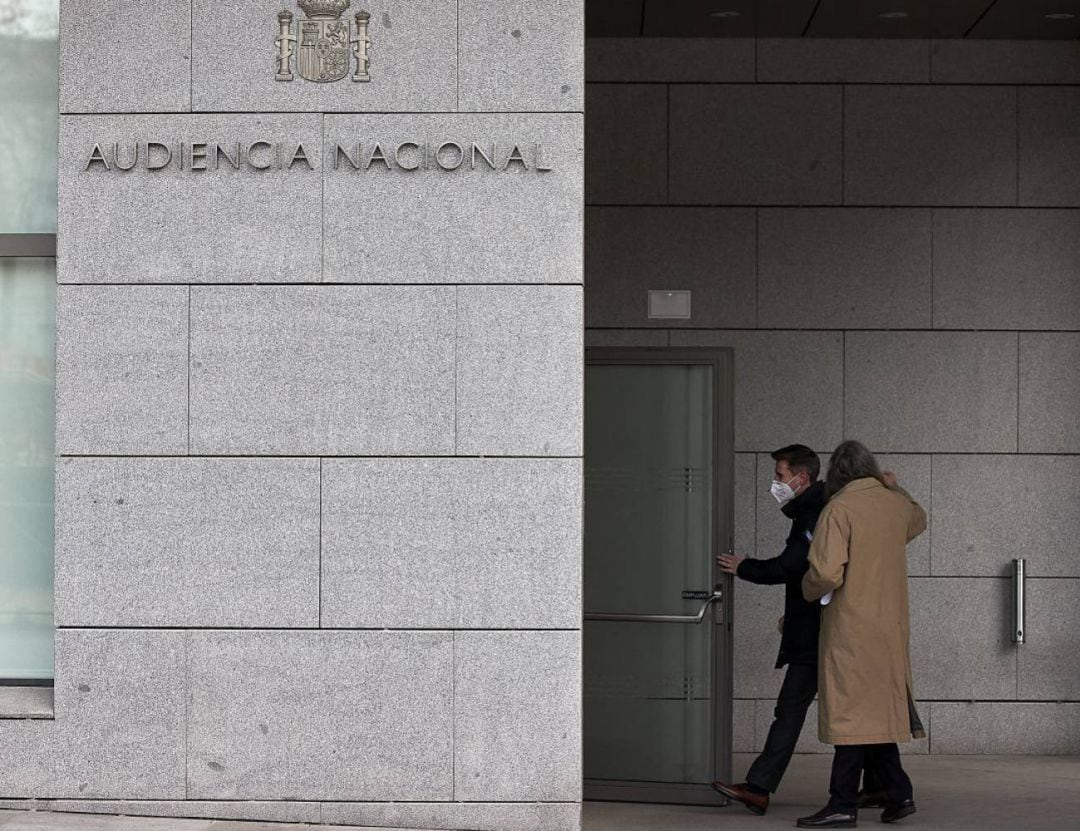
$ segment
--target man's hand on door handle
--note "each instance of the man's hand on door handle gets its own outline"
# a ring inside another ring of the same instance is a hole
[[[737,570],[739,565],[746,557],[730,553],[726,553],[717,555],[717,564],[721,571],[728,574],[737,575]]]

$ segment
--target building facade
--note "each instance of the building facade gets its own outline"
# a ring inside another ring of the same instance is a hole
[[[1080,450],[1075,373],[1080,337],[1080,47],[1069,41],[627,38],[587,40],[586,325],[589,346],[730,347],[735,354],[736,550],[763,558],[778,554],[785,522],[768,493],[772,450],[797,440],[826,454],[844,438],[862,439],[891,467],[930,514],[930,529],[909,548],[913,676],[929,738],[908,748],[925,754],[1080,752],[1080,668],[1074,609],[1080,601],[1080,560],[1072,553],[1080,512],[1070,486]],[[760,751],[782,677],[755,634],[774,630],[780,610],[775,591],[740,583],[735,604],[735,749]],[[676,321],[647,318],[647,291],[691,290],[693,317]],[[1012,643],[1012,559],[1026,559],[1027,642]],[[800,750],[827,751],[806,728]]]
[[[0,806],[486,831],[577,831],[583,767],[583,390],[585,347],[728,348],[734,357],[734,487],[729,494],[737,552],[771,557],[785,528],[768,494],[771,449],[800,441],[827,453],[844,437],[865,440],[928,510],[932,528],[909,549],[915,690],[930,737],[907,748],[917,753],[1080,754],[1080,556],[1076,555],[1080,330],[1080,50],[1076,41],[586,36],[583,2],[265,0],[59,3],[58,216],[0,230],[23,233],[55,234],[55,537],[35,543],[55,553],[55,586],[35,595],[39,662],[0,688]],[[731,743],[737,753],[761,749],[780,679],[760,635],[775,631],[779,592],[734,586]],[[1012,643],[1010,566],[1016,557],[1028,563],[1026,643]],[[649,317],[648,292],[690,291],[688,317]],[[52,448],[36,437],[35,470],[52,470]],[[2,42],[41,55],[21,29]],[[20,267],[51,275],[47,250]],[[801,750],[821,753],[810,715]],[[52,367],[45,337],[32,364]],[[51,317],[51,296],[40,295],[35,314]]]
[[[580,642],[583,98],[582,3],[513,6],[490,0],[360,4],[345,1],[91,3],[61,2],[57,245],[55,699],[51,718],[0,721],[0,795],[63,800],[66,808],[421,827],[577,828],[580,797]]]

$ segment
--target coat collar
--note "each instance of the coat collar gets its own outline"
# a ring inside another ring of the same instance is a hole
[[[820,513],[826,501],[825,488],[825,483],[819,481],[814,483],[807,489],[790,502],[781,507],[782,513],[790,519],[794,519],[803,514]]]
[[[872,477],[865,477],[853,481],[849,483],[836,494],[837,496],[844,493],[870,490],[876,488],[883,488],[884,486],[880,481]]]

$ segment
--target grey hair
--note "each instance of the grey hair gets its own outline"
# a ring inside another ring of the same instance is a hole
[[[875,458],[865,445],[855,440],[848,440],[841,443],[832,454],[826,480],[826,489],[830,497],[855,480],[865,478],[873,478],[884,484],[882,472]]]

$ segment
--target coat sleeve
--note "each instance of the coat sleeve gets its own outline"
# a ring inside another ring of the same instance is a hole
[[[907,533],[907,542],[910,542],[925,531],[927,527],[927,517],[925,511],[910,495],[906,490],[896,485],[891,488],[907,500],[909,509],[909,515]]]
[[[785,584],[799,581],[806,572],[809,542],[795,538],[789,538],[784,549],[779,556],[765,560],[748,558],[741,562],[737,572],[739,577],[753,583],[765,585]]]
[[[844,512],[831,505],[826,507],[819,521],[809,553],[809,568],[802,581],[802,590],[804,598],[810,603],[843,586],[845,569],[849,555],[850,527]]]

